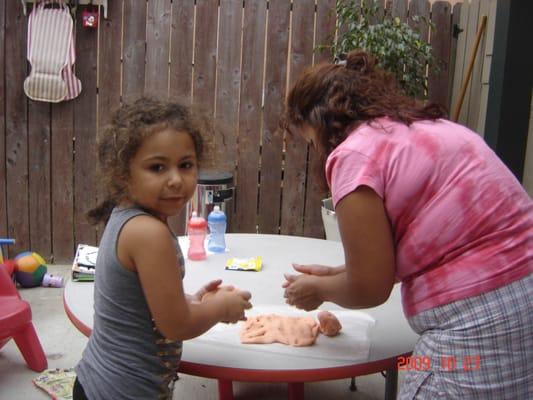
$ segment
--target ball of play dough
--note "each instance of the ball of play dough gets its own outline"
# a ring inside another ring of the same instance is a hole
[[[339,321],[334,314],[328,311],[320,311],[317,316],[319,322],[319,326],[320,332],[327,336],[336,336],[342,328],[342,326]]]

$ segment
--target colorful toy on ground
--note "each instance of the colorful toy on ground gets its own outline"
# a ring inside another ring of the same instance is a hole
[[[15,277],[17,282],[23,287],[29,288],[30,287],[40,286],[47,271],[46,261],[38,254],[34,252],[23,252],[16,256],[14,260],[15,262]]]

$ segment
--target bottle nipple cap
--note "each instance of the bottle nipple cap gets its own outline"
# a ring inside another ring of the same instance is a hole
[[[214,211],[220,211],[220,207],[217,205],[214,206]]]
[[[192,211],[192,215],[190,216],[194,217],[197,217],[197,212],[196,211]]]

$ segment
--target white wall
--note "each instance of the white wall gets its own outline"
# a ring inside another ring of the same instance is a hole
[[[464,0],[461,8],[460,27],[464,30],[459,37],[457,45],[457,52],[452,93],[451,111],[453,112],[458,101],[461,86],[466,74],[473,50],[476,35],[483,15],[487,16],[487,22],[485,31],[480,42],[471,78],[461,109],[458,121],[484,136],[489,87],[490,70],[493,48],[497,0]],[[532,100],[530,116],[530,120],[523,179],[523,185],[531,197],[533,197],[533,102]]]
[[[462,86],[467,76],[468,67],[473,55],[475,41],[483,16],[487,17],[486,25],[477,50],[471,77],[461,107],[458,122],[469,127],[484,137],[485,121],[489,89],[490,68],[492,59],[497,0],[465,0],[462,4],[459,24],[462,31],[457,42],[457,50],[454,73],[454,79],[452,89],[451,116],[454,116]]]

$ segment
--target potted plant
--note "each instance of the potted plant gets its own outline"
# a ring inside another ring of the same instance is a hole
[[[417,31],[397,17],[393,18],[380,11],[379,3],[375,1],[368,4],[359,0],[336,0],[337,27],[336,25],[337,37],[332,46],[322,46],[330,49],[336,60],[342,60],[349,51],[359,48],[376,56],[381,67],[391,72],[396,76],[400,86],[407,95],[419,98],[425,98],[427,94],[427,86],[426,67],[437,67],[432,52],[431,45],[424,41]],[[424,17],[412,16],[412,20],[417,23],[424,22],[433,29],[434,25]]]

